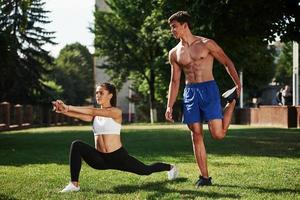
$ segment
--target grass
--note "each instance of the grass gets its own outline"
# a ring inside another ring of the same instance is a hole
[[[195,189],[193,185],[199,173],[193,155],[189,132],[184,125],[143,125],[125,125],[122,134],[123,144],[130,154],[140,159],[146,163],[157,161],[162,161],[170,163],[176,163],[180,171],[180,177],[174,181],[167,181],[165,172],[153,174],[149,176],[140,176],[133,174],[111,170],[100,171],[95,170],[84,164],[80,176],[81,192],[65,194],[57,193],[69,182],[69,175],[68,156],[70,143],[77,138],[93,144],[93,136],[89,126],[75,127],[57,127],[30,129],[20,131],[0,132],[0,199],[6,200],[21,199],[131,199],[276,199],[300,199],[300,129],[263,128],[259,127],[237,126],[231,126],[229,133],[223,141],[214,141],[206,129],[205,138],[208,155],[208,165],[210,174],[213,178],[214,186]]]

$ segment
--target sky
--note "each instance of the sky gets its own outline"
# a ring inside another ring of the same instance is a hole
[[[94,53],[93,42],[94,38],[93,34],[89,31],[88,27],[92,27],[93,23],[93,13],[95,4],[95,0],[45,0],[46,3],[44,9],[52,12],[47,15],[52,22],[45,27],[47,31],[53,31],[57,32],[53,35],[57,38],[54,41],[59,44],[55,45],[46,45],[45,49],[50,51],[50,54],[55,57],[57,57],[60,51],[66,44],[70,44],[75,42],[79,42],[83,45],[87,46],[91,53]]]

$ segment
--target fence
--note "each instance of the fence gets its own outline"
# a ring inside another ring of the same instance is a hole
[[[34,106],[30,105],[24,105],[16,104],[18,105],[13,105],[7,102],[2,102],[0,105],[0,130],[7,130],[22,129],[32,127],[46,126],[57,125],[70,124],[74,124],[78,123],[78,121],[66,116],[59,113],[55,113],[49,105],[38,105]]]
[[[257,108],[250,108],[236,109],[235,112],[233,123],[240,124],[256,125],[265,126],[269,126],[287,128],[300,128],[300,106],[261,106]]]
[[[51,106],[47,105],[38,105],[34,106],[30,105],[13,105],[7,102],[2,102],[0,105],[0,131],[5,130],[11,130],[28,128],[33,127],[49,126],[58,125],[72,125],[79,124],[79,120],[57,113],[53,112]],[[250,108],[236,109],[233,118],[232,123],[239,124],[270,126],[287,128],[291,128],[296,127],[300,128],[300,106],[261,106],[258,108]]]

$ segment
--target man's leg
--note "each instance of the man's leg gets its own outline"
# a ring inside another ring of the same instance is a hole
[[[208,122],[208,126],[211,133],[214,139],[223,139],[226,135],[228,129],[232,118],[234,109],[236,104],[236,100],[234,99],[225,106],[223,114],[223,119],[217,119],[211,120]]]
[[[208,176],[208,172],[207,161],[206,151],[204,141],[204,137],[202,125],[201,123],[192,123],[194,124],[189,124],[188,126],[191,131],[191,135],[193,143],[194,154],[201,174],[195,184],[197,188],[204,186],[207,186],[212,185],[211,177]]]
[[[203,177],[208,178],[208,174],[207,161],[206,151],[204,142],[203,138],[204,140],[203,128],[201,123],[194,123],[192,124],[188,124],[188,126],[191,131],[191,136],[193,144],[194,155],[199,168],[200,172]]]

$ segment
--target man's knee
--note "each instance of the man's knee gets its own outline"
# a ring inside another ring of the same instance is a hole
[[[224,131],[223,130],[219,130],[217,131],[211,131],[211,132],[213,139],[218,140],[222,140],[225,136]]]

